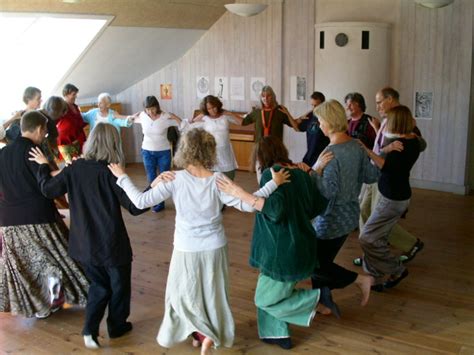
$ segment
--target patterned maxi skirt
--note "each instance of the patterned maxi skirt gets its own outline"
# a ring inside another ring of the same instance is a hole
[[[43,313],[50,309],[51,302],[47,279],[52,276],[59,279],[66,303],[85,306],[87,302],[87,295],[89,284],[81,268],[67,255],[68,229],[62,220],[56,223],[0,227],[0,235],[2,235],[2,256],[0,260],[0,312],[10,312],[14,315],[21,315],[27,317],[33,317],[37,311]]]
[[[162,346],[168,348],[184,340],[196,331],[213,340],[216,347],[220,346],[231,347],[234,339],[234,322],[228,300],[228,269],[227,246],[215,250],[196,252],[183,252],[174,250],[172,255],[166,289],[164,317],[157,338],[158,343]]]

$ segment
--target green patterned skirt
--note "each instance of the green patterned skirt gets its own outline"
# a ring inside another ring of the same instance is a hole
[[[0,234],[2,238],[2,256],[0,260],[0,312],[10,312],[14,315],[21,315],[27,317],[32,317],[38,312],[43,313],[50,309],[51,305],[50,293],[48,287],[48,278],[55,277],[59,279],[66,303],[83,306],[87,304],[87,295],[89,284],[80,266],[67,255],[68,230],[65,224],[61,221],[56,223],[0,227]]]

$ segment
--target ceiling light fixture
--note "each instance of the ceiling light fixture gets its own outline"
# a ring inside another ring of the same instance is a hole
[[[74,4],[80,3],[82,1],[80,0],[62,0],[63,3]]]
[[[415,0],[415,4],[416,3],[422,6],[434,9],[437,8],[441,8],[449,5],[453,3],[455,1],[453,0]]]
[[[269,5],[265,4],[261,4],[239,3],[234,3],[232,4],[228,4],[224,5],[227,10],[232,13],[239,16],[248,17],[253,16],[259,14],[264,11],[267,7]]]

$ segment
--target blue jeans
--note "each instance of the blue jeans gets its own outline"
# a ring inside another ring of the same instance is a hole
[[[157,170],[158,168],[160,173],[170,170],[171,162],[171,150],[157,151],[149,151],[142,148],[142,153],[143,161],[147,177],[150,184],[154,181],[157,176]],[[157,205],[152,209],[156,212],[162,210],[164,207],[164,201]]]

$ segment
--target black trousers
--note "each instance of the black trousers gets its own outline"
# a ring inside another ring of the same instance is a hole
[[[107,325],[109,336],[119,333],[124,329],[128,317],[130,313],[131,291],[131,263],[112,267],[106,267],[90,265],[83,265],[84,271],[90,282],[90,286],[88,294],[88,299],[86,309],[86,317],[83,331],[83,335],[87,335],[98,336],[100,323],[108,305],[108,310]]]
[[[317,256],[319,263],[319,267],[315,269],[311,279],[313,289],[320,288],[326,286],[332,289],[343,288],[354,282],[357,278],[358,274],[342,267],[334,263],[334,259],[343,245],[348,235],[346,235],[333,239],[325,240],[321,239],[317,239]]]

